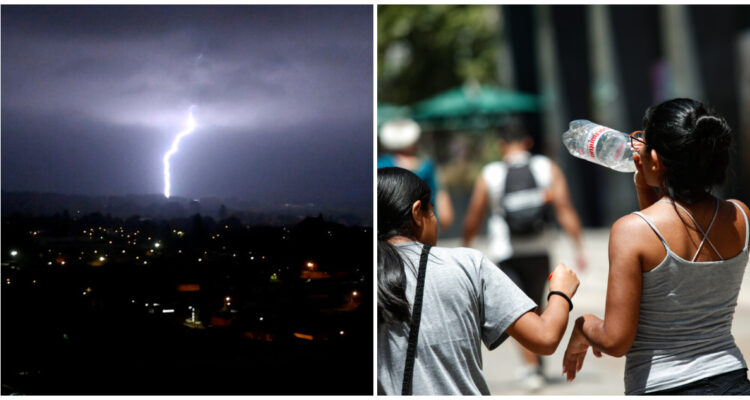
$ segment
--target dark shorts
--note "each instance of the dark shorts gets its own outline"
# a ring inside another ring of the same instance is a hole
[[[661,391],[651,392],[645,394],[647,395],[750,395],[750,382],[747,378],[747,368],[734,371],[699,380],[682,386]]]
[[[544,291],[550,271],[549,258],[547,254],[540,255],[516,257],[498,263],[501,270],[531,299],[539,305],[545,300],[544,295]]]

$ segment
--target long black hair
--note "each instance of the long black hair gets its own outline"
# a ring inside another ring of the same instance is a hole
[[[698,101],[684,98],[676,98],[648,108],[643,118],[643,127],[648,150],[652,148],[657,151],[666,169],[663,185],[671,199],[687,204],[693,204],[707,198],[711,193],[713,187],[724,182],[728,174],[729,158],[732,141],[732,132],[725,119],[709,107]]]
[[[428,185],[413,173],[405,169],[396,167],[378,168],[377,185],[377,197],[378,249],[377,253],[378,271],[378,324],[402,321],[406,321],[410,318],[409,305],[405,293],[404,261],[395,247],[387,241],[395,236],[414,237],[414,227],[412,223],[412,205],[419,200],[426,208],[430,203],[431,191]]]

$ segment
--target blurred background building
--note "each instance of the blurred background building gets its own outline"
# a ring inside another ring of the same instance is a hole
[[[420,151],[436,161],[443,186],[448,189],[455,209],[455,224],[441,233],[441,237],[458,237],[473,183],[483,165],[500,158],[495,130],[509,123],[522,123],[535,140],[534,150],[557,161],[566,175],[573,201],[586,227],[607,227],[617,218],[638,208],[630,174],[619,173],[570,156],[561,144],[561,136],[572,119],[588,119],[627,133],[640,128],[643,114],[648,106],[675,97],[692,97],[715,107],[736,131],[735,152],[731,161],[732,174],[719,196],[750,200],[750,6],[642,5],[378,5],[378,126],[394,118],[409,117],[419,122],[422,132]]]

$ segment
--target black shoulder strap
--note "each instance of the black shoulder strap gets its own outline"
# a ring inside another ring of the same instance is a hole
[[[402,388],[402,395],[412,395],[412,384],[418,337],[421,315],[424,286],[428,256],[431,246],[425,243],[421,254],[417,280],[415,297],[413,306],[408,343]]]

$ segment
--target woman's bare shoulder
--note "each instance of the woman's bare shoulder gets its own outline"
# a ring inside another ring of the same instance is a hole
[[[639,274],[654,267],[664,258],[665,250],[661,240],[657,234],[641,216],[634,214],[630,214],[620,218],[613,224],[610,235],[609,249],[610,257],[610,268],[628,272],[632,274]]]
[[[734,203],[740,207],[745,213],[748,217],[749,219],[750,217],[750,210],[746,204],[739,200],[735,199],[729,199],[726,201]]]
[[[637,214],[631,213],[619,218],[612,226],[610,236],[623,236],[627,237],[633,235],[638,235],[651,230],[651,229],[645,220]]]
[[[658,237],[654,231],[642,217],[636,214],[632,213],[619,218],[613,225],[610,232],[610,244],[613,245],[615,244],[619,250],[633,251],[640,253],[644,248],[644,244],[651,244],[656,238],[656,243],[660,243]]]

